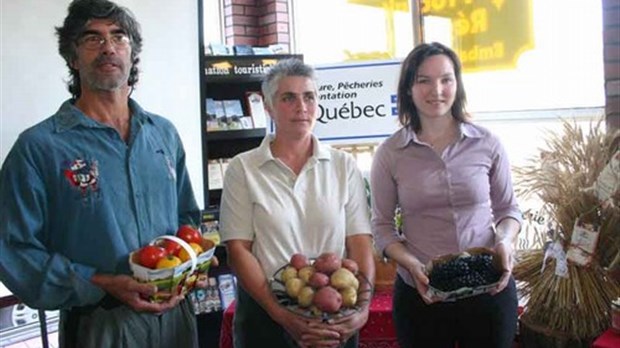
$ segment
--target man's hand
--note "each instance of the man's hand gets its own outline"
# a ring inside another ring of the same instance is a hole
[[[126,275],[108,275],[96,274],[90,279],[93,283],[101,288],[110,295],[139,312],[145,312],[162,313],[175,307],[185,297],[176,295],[171,297],[168,301],[160,303],[152,303],[147,299],[157,292],[157,287],[149,284],[140,283],[131,277]]]

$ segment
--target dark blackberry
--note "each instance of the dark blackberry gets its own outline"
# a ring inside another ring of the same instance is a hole
[[[465,257],[458,257],[433,267],[432,271],[429,276],[430,286],[439,290],[446,292],[453,291],[465,287],[473,288],[490,284],[498,281],[501,274],[493,267],[492,256],[489,254],[478,254]]]

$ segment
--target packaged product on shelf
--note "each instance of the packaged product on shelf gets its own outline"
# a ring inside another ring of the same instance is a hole
[[[219,294],[217,282],[216,278],[212,277],[208,278],[207,297],[207,301],[208,305],[207,312],[214,312],[218,311],[222,309],[222,305]]]
[[[223,274],[218,276],[219,291],[219,295],[221,299],[222,308],[225,310],[235,299],[236,288],[235,284],[236,284],[233,274]]]
[[[218,189],[223,189],[223,176],[221,164],[219,160],[215,159],[210,161],[209,159],[208,164],[209,188],[213,190]]]
[[[191,302],[194,309],[194,312],[196,315],[208,312],[207,311],[207,294],[206,289],[200,288],[196,288],[189,293],[189,298]]]

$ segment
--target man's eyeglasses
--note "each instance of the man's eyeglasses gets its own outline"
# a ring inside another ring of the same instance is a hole
[[[104,46],[106,42],[110,42],[115,48],[125,48],[129,45],[130,41],[129,37],[123,33],[116,33],[107,38],[97,34],[88,34],[79,39],[78,44],[89,50],[97,50]]]

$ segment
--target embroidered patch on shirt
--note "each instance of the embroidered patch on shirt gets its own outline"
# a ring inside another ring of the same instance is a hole
[[[90,190],[92,192],[97,192],[99,188],[98,184],[99,174],[97,161],[95,160],[89,162],[80,158],[78,158],[68,163],[68,168],[63,171],[64,175],[72,185],[80,190],[82,196],[86,196]]]

